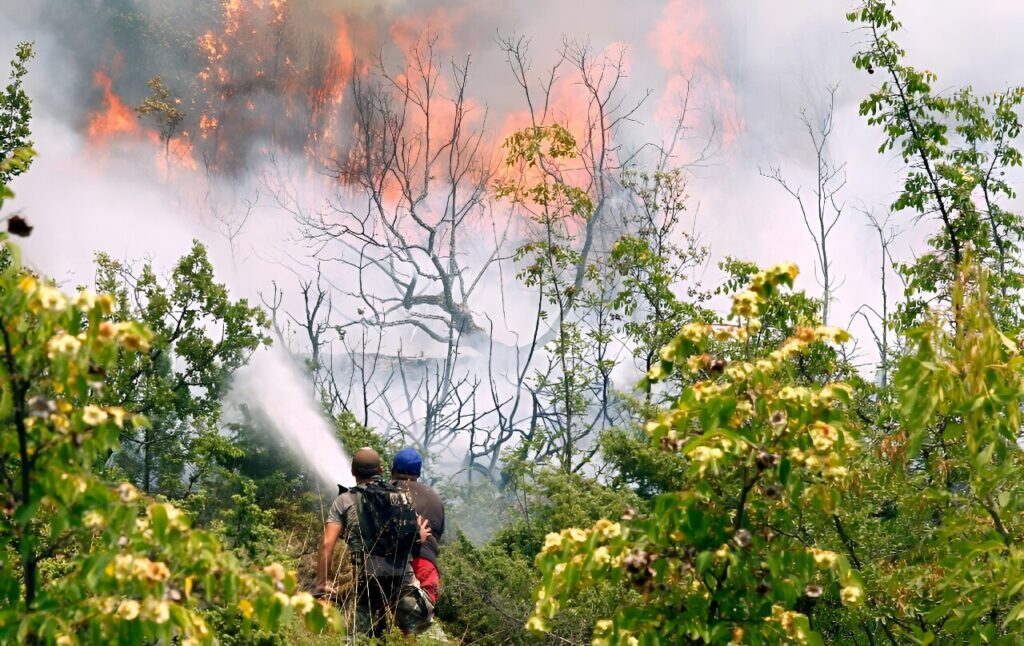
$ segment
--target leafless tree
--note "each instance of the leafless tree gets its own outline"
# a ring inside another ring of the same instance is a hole
[[[244,197],[226,204],[220,201],[214,196],[208,192],[205,197],[205,210],[213,218],[216,232],[228,242],[233,268],[238,269],[238,244],[242,234],[248,222],[258,205],[260,195],[257,190],[252,198]]]
[[[348,372],[348,386],[339,383],[337,375],[325,379],[335,400],[345,407],[343,391],[357,395],[364,423],[371,423],[368,406],[375,402],[391,432],[417,442],[428,452],[452,440],[475,414],[477,381],[459,366],[464,344],[485,342],[485,332],[473,311],[471,303],[485,276],[502,257],[508,221],[488,249],[480,244],[493,215],[488,193],[492,172],[489,150],[483,145],[487,111],[476,109],[466,95],[471,59],[441,63],[432,38],[422,37],[408,53],[404,68],[396,72],[380,57],[373,77],[354,79],[351,91],[352,137],[337,146],[327,170],[338,191],[317,208],[308,206],[288,178],[272,177],[272,197],[298,219],[313,256],[330,268],[330,286],[338,295],[332,306],[346,305],[331,328],[345,337],[346,354],[356,363]],[[410,344],[418,334],[422,338],[411,351]]]
[[[816,174],[815,182],[811,192],[814,198],[813,204],[807,204],[799,186],[794,187],[787,182],[778,166],[770,166],[767,171],[761,170],[761,175],[775,181],[796,200],[805,226],[814,243],[816,256],[815,272],[822,289],[822,322],[828,324],[830,307],[836,290],[842,284],[834,277],[829,251],[828,239],[841,216],[846,205],[837,198],[847,182],[845,164],[832,161],[828,152],[828,141],[833,131],[835,97],[837,86],[827,88],[828,103],[823,115],[818,121],[812,118],[805,109],[801,111],[801,121],[811,141],[815,156]]]
[[[874,341],[879,356],[878,371],[879,383],[884,390],[888,385],[891,368],[889,359],[893,354],[889,339],[890,319],[888,285],[888,276],[894,264],[890,251],[891,244],[898,235],[898,231],[890,225],[888,216],[880,221],[871,209],[859,209],[877,236],[880,254],[880,286],[881,304],[879,309],[867,304],[861,305],[850,318],[860,317],[868,327]]]
[[[540,220],[524,218],[518,207],[495,201],[491,188],[497,172],[485,140],[486,112],[468,99],[470,58],[442,63],[431,38],[420,38],[398,72],[380,56],[373,74],[353,79],[344,109],[352,131],[336,143],[326,167],[328,194],[318,197],[293,173],[286,156],[268,153],[269,171],[261,179],[263,193],[297,220],[316,268],[316,279],[299,282],[304,308],[287,321],[308,346],[320,390],[332,411],[352,413],[360,423],[417,445],[427,453],[464,454],[467,469],[495,478],[512,448],[524,461],[552,460],[568,472],[583,469],[597,452],[596,434],[622,420],[611,373],[631,347],[620,333],[622,320],[610,305],[622,278],[604,262],[616,240],[639,227],[637,198],[622,186],[622,174],[650,151],[661,168],[679,157],[679,143],[694,136],[685,118],[690,94],[682,96],[681,116],[664,146],[625,146],[626,131],[651,93],[629,97],[622,51],[595,55],[585,43],[566,40],[542,79],[532,79],[526,39],[500,39],[531,124],[569,123],[578,145],[572,166],[546,164],[541,170],[553,181],[570,183],[586,192],[595,207],[589,217],[561,221],[558,236],[570,249],[571,262],[551,270],[543,286],[506,286],[506,276],[522,269],[510,246],[544,240],[552,234]],[[579,99],[571,119],[556,102],[566,87]],[[500,298],[503,312],[483,315],[483,296]],[[715,150],[709,142],[697,155],[697,164],[708,160]]]

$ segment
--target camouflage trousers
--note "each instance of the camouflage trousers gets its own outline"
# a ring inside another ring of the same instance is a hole
[[[360,576],[357,584],[353,633],[372,636],[380,636],[388,631],[391,625],[398,627],[404,634],[419,634],[429,628],[433,617],[433,607],[427,595],[419,586],[414,576],[407,570],[406,576]]]

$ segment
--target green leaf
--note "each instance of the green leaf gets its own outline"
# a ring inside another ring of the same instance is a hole
[[[713,561],[714,555],[712,551],[703,551],[697,555],[695,562],[696,571],[700,574],[704,574],[710,567]]]
[[[778,474],[780,482],[783,486],[787,486],[792,467],[792,461],[787,457],[783,457],[780,461],[778,469]]]
[[[0,420],[7,420],[11,413],[13,406],[13,390],[11,386],[9,375],[4,375],[2,383],[0,386]]]
[[[163,541],[166,537],[169,522],[165,506],[161,504],[155,504],[150,507],[151,525],[154,537],[157,541]]]

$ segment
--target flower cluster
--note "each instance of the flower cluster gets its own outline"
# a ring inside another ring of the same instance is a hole
[[[842,383],[812,386],[784,382],[781,376],[791,373],[792,360],[819,343],[844,343],[849,337],[845,331],[827,326],[799,326],[773,351],[758,358],[750,356],[749,336],[761,330],[760,317],[778,288],[792,283],[797,267],[785,263],[757,273],[748,288],[734,297],[731,316],[739,321],[728,325],[688,324],[661,350],[643,385],[663,380],[677,370],[683,373],[683,389],[643,427],[657,448],[680,455],[687,486],[654,499],[651,513],[640,518],[631,513],[626,528],[605,520],[591,530],[572,528],[548,535],[536,562],[544,575],[527,628],[541,632],[574,590],[600,581],[625,582],[643,595],[645,601],[596,624],[594,644],[627,643],[631,637],[642,642],[647,632],[666,630],[665,613],[682,606],[692,610],[692,619],[674,619],[672,631],[684,624],[690,633],[730,636],[733,643],[815,642],[808,617],[792,609],[793,599],[821,597],[827,580],[840,582],[843,604],[854,605],[864,598],[864,588],[844,557],[823,549],[805,550],[802,544],[775,531],[772,525],[792,512],[792,504],[828,507],[848,473],[843,459],[856,445],[845,412],[852,399],[852,388]],[[721,597],[743,594],[755,590],[773,612],[739,628],[714,615]],[[710,590],[706,581],[720,579],[717,591]]]
[[[812,547],[807,550],[812,555],[815,565],[816,565],[822,568],[829,569],[835,567],[838,562],[838,555],[832,551],[820,549],[815,547]]]
[[[842,587],[840,591],[840,599],[845,606],[854,607],[859,606],[864,597],[864,590],[859,578],[850,568],[847,562],[834,552],[827,550],[812,547],[807,550],[811,555],[816,566],[823,570],[834,570],[838,572]]]
[[[547,534],[541,553],[546,554],[560,551],[565,546],[580,543],[586,543],[590,538],[591,530],[573,527],[561,530],[561,532],[554,532]]]
[[[779,263],[757,273],[752,277],[749,289],[763,298],[767,298],[782,285],[791,286],[799,274],[799,268],[793,263]]]
[[[772,606],[772,614],[768,621],[778,623],[785,635],[796,643],[801,644],[807,643],[810,636],[809,621],[807,617],[801,613],[789,610],[777,604]]]
[[[544,632],[548,630],[548,620],[556,614],[560,606],[557,596],[568,588],[568,579],[590,579],[595,573],[612,568],[620,568],[624,561],[622,544],[627,532],[620,523],[607,519],[600,519],[590,528],[573,527],[550,533],[546,536],[544,545],[536,559],[539,567],[548,574],[549,585],[536,590],[534,610],[526,624],[527,629],[534,632]]]
[[[725,455],[722,449],[699,444],[688,453],[688,457],[699,465],[699,473],[702,475],[709,467],[716,470],[718,460],[722,459]]]
[[[758,294],[750,290],[746,290],[734,296],[731,311],[732,316],[750,319],[755,317],[759,312],[759,306],[762,300]]]
[[[592,646],[609,646],[613,639],[615,643],[624,644],[627,646],[638,646],[639,642],[638,638],[629,631],[625,630],[620,630],[616,631],[612,620],[606,619],[602,619],[595,622],[594,634],[595,636],[592,642]]]
[[[166,564],[143,557],[126,554],[120,554],[106,567],[107,576],[112,576],[119,581],[136,580],[147,582],[163,582],[168,580],[172,574]]]

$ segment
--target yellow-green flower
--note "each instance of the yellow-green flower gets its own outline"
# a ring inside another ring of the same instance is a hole
[[[536,614],[530,616],[525,625],[527,630],[535,633],[546,632],[548,631],[548,626],[546,620],[542,617]]]
[[[809,551],[812,553],[815,564],[823,568],[833,568],[837,562],[838,557],[834,552],[811,547]]]
[[[149,599],[145,601],[144,612],[146,618],[158,624],[166,623],[170,618],[170,610],[169,605],[166,601],[153,599]]]
[[[246,599],[241,599],[238,604],[238,607],[243,616],[247,619],[252,617],[254,611],[254,607],[250,601]]]
[[[105,293],[99,295],[96,300],[96,302],[100,307],[103,314],[110,316],[113,312],[115,301],[114,297],[110,294]]]
[[[561,535],[566,538],[567,538],[576,543],[581,543],[586,542],[589,538],[589,530],[573,527],[562,530]]]
[[[283,581],[286,574],[285,568],[279,562],[275,562],[264,568],[264,572],[272,577],[276,581]]]
[[[105,410],[110,416],[115,424],[120,428],[123,428],[124,422],[127,412],[122,407],[110,407]]]
[[[160,562],[148,561],[147,568],[143,577],[153,581],[165,581],[169,579],[171,574],[169,569],[166,564]]]
[[[843,480],[848,474],[848,468],[844,466],[830,466],[824,472],[824,476],[837,480]]]
[[[299,613],[304,615],[309,613],[314,608],[315,604],[314,598],[307,592],[299,592],[291,598],[290,603]]]
[[[594,526],[594,531],[604,539],[608,540],[609,539],[615,538],[621,535],[621,527],[620,523],[605,519],[599,519]]]
[[[98,338],[108,342],[115,339],[118,331],[116,326],[109,321],[102,321],[98,327]]]
[[[19,281],[17,286],[19,290],[26,294],[31,294],[35,292],[38,287],[38,282],[35,277],[28,275],[24,275]]]
[[[141,607],[138,601],[131,599],[125,599],[119,604],[117,611],[117,615],[122,619],[129,621],[136,619],[139,616]]]
[[[60,290],[48,285],[40,285],[36,292],[36,298],[38,303],[41,308],[48,311],[61,312],[66,310],[68,302],[66,297]]]
[[[121,499],[124,503],[132,502],[138,498],[138,491],[133,485],[127,482],[123,482],[118,487],[118,492]]]
[[[542,548],[542,553],[546,553],[557,550],[561,547],[563,539],[562,535],[556,532],[551,532],[546,535],[544,544]]]
[[[841,589],[840,595],[842,603],[846,606],[851,607],[859,605],[863,598],[863,590],[860,586],[851,584]]]
[[[718,460],[724,457],[724,452],[719,448],[711,447],[700,445],[691,450],[688,456],[695,461],[700,462],[706,462]]]
[[[754,292],[748,290],[735,295],[733,299],[732,314],[736,316],[747,318],[753,317],[757,312],[757,308],[760,297]]]
[[[63,331],[61,331],[47,342],[47,354],[48,358],[53,359],[58,355],[69,356],[77,354],[81,347],[81,342],[75,337],[70,335]]]
[[[829,451],[838,439],[838,432],[836,428],[830,425],[820,421],[816,421],[811,426],[809,430],[815,448],[820,451]]]
[[[290,605],[291,599],[288,595],[279,591],[274,593],[274,598],[286,607]]]
[[[95,307],[97,300],[97,295],[91,291],[84,288],[83,290],[79,291],[75,298],[74,303],[81,311],[86,312],[90,311]]]
[[[83,408],[82,419],[84,423],[90,426],[96,426],[105,422],[108,418],[108,413],[98,406],[90,404]]]
[[[693,343],[699,343],[707,335],[711,327],[705,324],[693,323],[688,323],[682,327],[680,334],[683,338]]]

